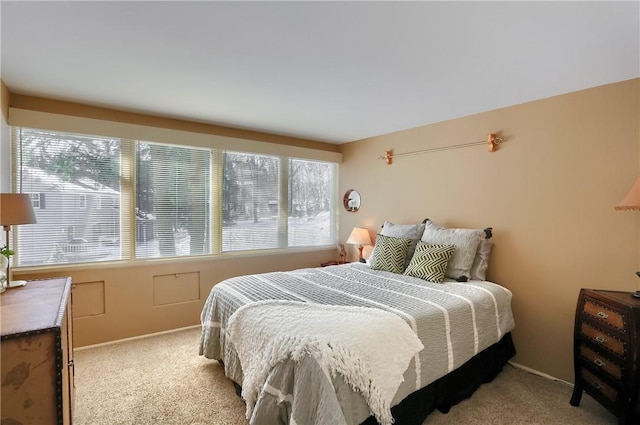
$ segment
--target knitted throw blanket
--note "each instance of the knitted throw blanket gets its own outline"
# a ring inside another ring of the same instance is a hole
[[[251,418],[254,406],[270,372],[276,364],[288,358],[298,361],[307,356],[313,356],[324,370],[335,376],[339,373],[353,389],[361,393],[367,402],[372,413],[381,424],[388,425],[394,422],[390,411],[392,399],[403,379],[403,374],[413,356],[423,349],[423,345],[407,324],[395,314],[374,308],[326,305],[289,301],[260,301],[243,305],[230,317],[226,331],[229,339],[236,349],[243,371],[242,396],[246,403],[246,417]]]

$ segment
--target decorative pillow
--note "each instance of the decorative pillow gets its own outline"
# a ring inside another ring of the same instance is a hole
[[[458,280],[470,279],[470,271],[474,261],[479,244],[486,235],[484,230],[478,229],[447,229],[428,220],[425,225],[425,229],[421,240],[426,243],[433,244],[454,245],[456,248],[448,264],[445,276],[451,278]]]
[[[493,242],[488,240],[493,236],[493,227],[488,227],[483,230],[485,234],[485,239],[482,239],[479,244],[470,273],[470,280],[486,280],[486,271],[489,265],[489,261],[493,246]],[[425,222],[430,222],[434,228],[441,229],[446,229],[445,227],[426,219]]]
[[[455,246],[451,245],[443,245],[437,244],[433,245],[422,242],[418,242],[413,256],[404,274],[440,284],[444,279],[447,266],[455,250]]]
[[[378,234],[376,237],[374,249],[375,255],[370,265],[373,270],[383,270],[399,274],[403,272],[405,268],[405,261],[412,239],[391,237]]]
[[[488,227],[482,230],[485,234],[484,238],[487,239],[491,239],[493,235],[493,227]],[[431,221],[430,219],[425,219],[423,223],[425,223],[430,222],[435,228],[440,229],[445,229],[447,228],[443,226]]]
[[[485,239],[480,242],[470,273],[471,280],[486,280],[486,271],[488,267],[490,255],[492,251],[493,246],[493,242]]]
[[[395,224],[391,222],[385,221],[380,234],[386,236],[400,238],[412,239],[412,242],[409,247],[404,263],[404,269],[408,265],[414,253],[416,244],[420,240],[425,228],[425,223],[417,224]],[[375,254],[375,246],[370,257],[370,261],[373,262]]]

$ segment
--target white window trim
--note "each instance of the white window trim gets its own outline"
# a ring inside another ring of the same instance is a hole
[[[74,133],[88,134],[99,136],[183,145],[192,147],[211,148],[235,151],[243,151],[260,154],[283,156],[339,163],[342,163],[342,153],[333,152],[295,146],[208,134],[112,121],[81,117],[10,107],[8,122],[10,126],[37,128]]]

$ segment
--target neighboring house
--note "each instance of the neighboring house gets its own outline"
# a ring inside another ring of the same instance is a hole
[[[21,265],[28,265],[32,263],[65,263],[81,257],[102,258],[119,253],[118,243],[120,232],[119,192],[87,178],[82,178],[72,181],[65,181],[41,169],[24,166],[21,178],[22,192],[30,194],[37,221],[35,225],[21,227],[19,232]],[[47,235],[47,241],[41,240],[37,235]]]

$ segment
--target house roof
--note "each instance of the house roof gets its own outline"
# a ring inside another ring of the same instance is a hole
[[[61,191],[79,193],[94,193],[108,195],[117,195],[120,193],[100,183],[86,177],[82,177],[73,181],[66,181],[61,179],[57,176],[49,173],[41,169],[27,166],[22,166],[21,170],[22,174],[22,180],[27,188],[34,188],[40,191]],[[32,189],[26,189],[27,193]]]
[[[10,92],[123,110],[337,143],[356,140],[601,85],[640,77],[640,1],[440,2],[314,2],[122,1],[100,2],[35,2],[1,1],[1,75]]]

